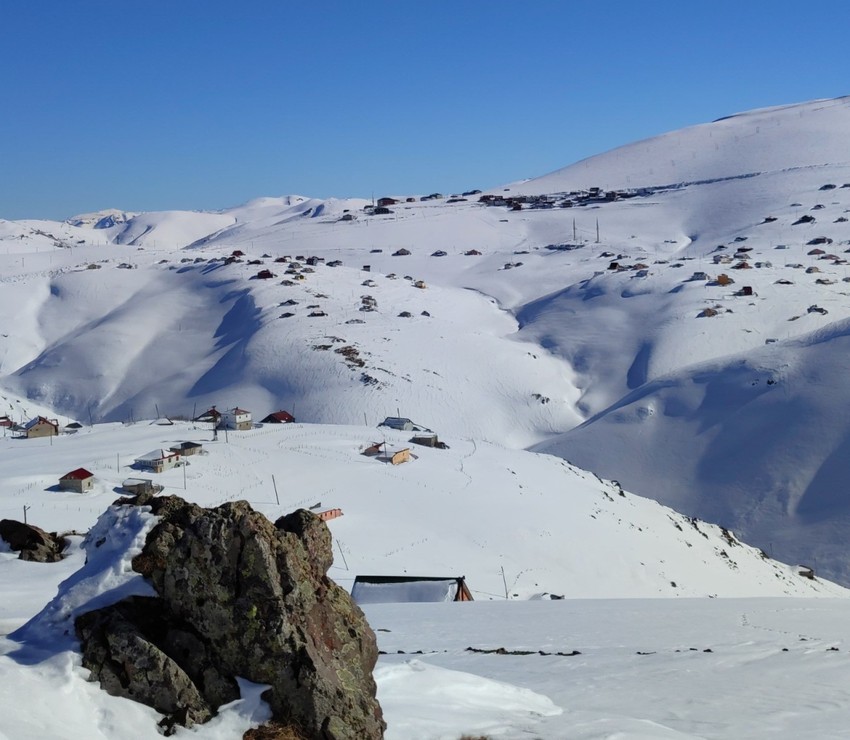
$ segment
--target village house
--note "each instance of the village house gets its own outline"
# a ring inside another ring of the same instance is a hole
[[[123,491],[132,495],[151,494],[156,494],[164,489],[161,485],[154,484],[151,479],[143,478],[126,478],[123,482],[121,487]]]
[[[173,452],[185,457],[204,453],[202,444],[196,442],[186,441],[170,447],[168,451]]]
[[[280,410],[270,414],[261,420],[261,423],[278,424],[282,424],[295,422],[295,418],[288,412],[284,410]]]
[[[59,479],[59,489],[81,493],[88,491],[92,489],[94,481],[94,474],[84,468],[79,468],[67,473]]]
[[[169,450],[157,449],[149,452],[135,459],[136,466],[144,470],[148,470],[155,473],[161,473],[178,465],[180,461],[180,454]]]
[[[412,437],[408,442],[422,446],[431,447],[441,449],[448,449],[448,445],[444,442],[440,441],[436,433],[429,433],[425,434],[419,434]]]
[[[38,416],[28,422],[23,427],[23,435],[27,438],[34,438],[56,436],[59,434],[59,425],[57,420],[48,419],[42,416]]]
[[[221,418],[221,423],[225,428],[239,431],[250,430],[253,426],[251,412],[237,407],[224,411]]]
[[[386,417],[385,420],[378,425],[380,427],[382,426],[391,428],[401,431],[432,432],[431,430],[421,425],[414,423],[409,418],[397,417]]]
[[[446,602],[472,601],[473,599],[464,577],[402,576],[368,576],[356,576],[352,590],[352,598],[358,604],[385,603]]]

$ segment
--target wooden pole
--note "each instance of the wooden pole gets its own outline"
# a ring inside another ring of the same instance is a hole
[[[340,544],[338,539],[337,541],[336,539],[337,546],[343,560],[343,562],[347,571],[349,570],[349,568]]]
[[[272,481],[276,499],[276,502],[279,507],[280,504],[279,497],[274,474],[273,476],[272,474]]]

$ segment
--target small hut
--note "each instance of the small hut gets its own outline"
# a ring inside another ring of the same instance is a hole
[[[79,493],[83,493],[92,489],[94,481],[94,474],[84,468],[79,468],[67,473],[59,479],[59,485],[60,489]]]

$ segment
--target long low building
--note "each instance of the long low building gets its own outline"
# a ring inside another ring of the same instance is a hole
[[[473,598],[464,577],[403,576],[391,576],[369,575],[356,577],[352,590],[352,597],[357,604],[386,603],[473,601]]]

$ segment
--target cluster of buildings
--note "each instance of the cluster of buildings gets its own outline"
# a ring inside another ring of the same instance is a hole
[[[5,430],[21,438],[35,438],[57,436],[61,433],[72,433],[83,427],[79,422],[72,422],[63,426],[55,419],[51,419],[39,415],[24,423],[15,423],[8,415],[0,416],[0,428]]]
[[[167,448],[157,448],[135,458],[133,466],[141,472],[158,473],[186,464],[185,458],[206,453],[200,442],[184,441]],[[6,416],[0,416],[0,427],[8,428],[22,438],[33,438],[55,436],[76,431],[83,426],[76,422],[63,426],[55,419],[38,416],[24,424],[15,424]],[[212,422],[215,429],[244,430],[254,428],[251,412],[237,407],[219,412],[214,406],[196,418],[195,422]],[[58,485],[60,490],[82,493],[92,490],[95,480],[94,474],[81,466],[61,476]],[[121,487],[127,494],[156,493],[162,490],[162,486],[154,484],[151,479],[134,477],[124,480]],[[288,411],[280,410],[266,416],[261,423],[290,423],[296,420]]]

